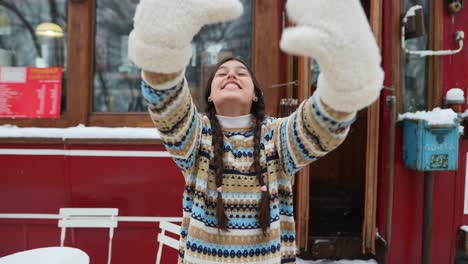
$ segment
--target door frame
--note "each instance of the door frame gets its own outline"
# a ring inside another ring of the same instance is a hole
[[[363,254],[370,253],[375,254],[376,221],[378,172],[379,152],[380,110],[380,98],[374,104],[368,107],[367,112],[367,131],[366,154],[366,160],[365,209],[362,230],[362,250]],[[310,191],[309,180],[311,176],[311,172],[308,166],[297,174],[296,190],[296,228],[298,255],[302,250],[307,251],[309,243],[308,238],[309,230],[308,226],[310,201],[309,199]],[[298,99],[301,101],[307,98],[311,95],[311,91],[310,82],[311,78],[310,67],[311,59],[302,57],[299,57],[297,62],[298,82]],[[382,36],[383,0],[370,0],[370,25],[376,38],[378,44],[382,49]]]

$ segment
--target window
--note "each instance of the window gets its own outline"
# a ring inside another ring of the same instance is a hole
[[[41,119],[33,118],[14,119],[10,118],[0,118],[0,124],[10,124],[22,127],[68,127],[77,125],[115,127],[123,126],[136,127],[153,127],[140,93],[140,72],[127,58],[127,37],[133,26],[133,17],[138,0],[125,0],[119,1],[105,0],[72,1],[62,0],[0,0],[0,63],[35,67],[39,65],[62,67],[64,72],[63,89],[68,88],[62,101],[62,112],[60,118]],[[243,18],[228,23],[206,26],[193,40],[193,56],[186,73],[194,100],[199,109],[203,109],[203,104],[200,100],[207,77],[216,61],[222,57],[231,55],[241,58],[252,66],[263,88],[269,113],[275,114],[279,102],[277,89],[268,89],[274,84],[282,82],[279,43],[284,1],[257,1],[241,0],[244,5]],[[63,30],[63,37],[51,40],[33,39],[36,28],[43,22],[53,22]],[[30,26],[24,25],[24,20],[17,16],[12,6],[21,12]],[[5,36],[9,32],[15,32],[15,38]],[[39,53],[47,55],[39,57]],[[47,48],[44,54],[40,52]]]
[[[94,74],[93,112],[146,112],[146,106],[140,92],[140,76],[139,69],[130,62],[127,55],[128,41],[128,36],[132,28],[132,19],[138,1],[130,0],[121,1],[107,0],[97,0],[96,15],[95,56]],[[214,66],[221,57],[230,56],[240,57],[250,64],[251,58],[252,12],[252,1],[243,0],[244,8],[243,17],[232,22],[206,26],[194,39],[192,60],[186,70],[186,74],[193,97],[199,109],[203,109],[203,87]]]
[[[426,110],[428,106],[428,58],[417,55],[404,54],[403,59],[403,77],[402,88],[403,112],[412,112]],[[404,0],[404,9],[405,11],[416,5],[422,5],[424,12],[425,28],[429,30],[429,0]],[[425,50],[429,48],[429,43],[428,34],[423,35],[425,36],[415,38],[407,39],[406,44],[407,48],[411,50]]]
[[[61,69],[54,72],[62,71],[64,78],[57,83],[62,83],[62,94],[60,110],[64,113],[66,106],[65,78],[66,74],[67,26],[67,0],[6,0],[0,2],[0,67],[16,67],[5,71],[18,73],[22,75],[30,75],[24,67],[42,68],[57,67]],[[57,104],[57,106],[51,106],[51,111],[58,108],[58,100],[59,88],[47,88],[47,92],[39,92],[40,87],[28,81],[29,77],[19,78],[22,87],[12,87],[4,84],[0,93],[0,101],[3,106],[0,110],[0,115],[14,116],[16,111],[22,111],[23,106],[14,105],[20,103],[20,99],[16,99],[12,97],[29,93],[23,90],[39,89],[36,98],[31,96],[31,100],[38,100],[39,109],[35,110],[40,117],[43,108],[44,100],[39,98],[44,94],[49,94]],[[51,75],[43,75],[48,71],[32,70],[40,73],[35,78],[46,78]],[[9,74],[11,80],[1,80],[5,82],[14,81]],[[26,113],[21,112],[16,116],[21,116]]]

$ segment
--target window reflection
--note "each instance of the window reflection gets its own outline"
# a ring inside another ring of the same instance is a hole
[[[413,112],[422,110],[426,110],[427,106],[427,57],[421,57],[418,55],[405,54],[403,62],[403,91],[402,95],[403,103],[403,112]],[[429,4],[428,0],[405,0],[404,12],[415,5],[419,5],[423,6],[425,23],[425,28],[429,30]],[[424,50],[428,49],[428,39],[427,34],[425,36],[406,40],[406,45],[409,50]]]
[[[67,0],[2,0],[0,3],[0,67],[58,67],[63,68],[64,76],[66,76],[65,70],[66,58]],[[62,113],[65,108],[65,80],[63,80],[61,107]]]
[[[129,61],[127,51],[128,43],[128,36],[133,26],[133,16],[139,0],[126,0],[122,1],[106,0],[97,0],[95,51],[94,97],[94,112],[146,112],[146,106],[140,92],[140,71]],[[218,60],[226,56],[235,56],[241,58],[250,64],[251,54],[252,1],[242,0],[244,7],[244,13],[241,18],[231,22],[207,26],[194,38],[192,59],[186,70],[186,76],[195,102],[200,110],[204,109],[202,97],[205,83]]]
[[[66,28],[66,0],[7,0],[5,1],[0,1],[0,66],[40,66],[46,64],[45,66],[58,66],[63,67],[65,64],[65,43],[64,31]],[[36,32],[39,26],[46,22],[55,27],[50,31],[61,30],[63,34],[51,36],[43,32]]]

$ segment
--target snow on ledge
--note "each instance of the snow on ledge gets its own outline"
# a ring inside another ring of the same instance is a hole
[[[468,232],[468,226],[464,225],[465,226],[461,226],[460,229],[461,230],[465,232]]]
[[[452,109],[446,109],[434,108],[433,110],[428,112],[424,111],[418,111],[415,113],[409,113],[400,114],[398,118],[399,122],[406,119],[409,120],[424,120],[428,122],[428,125],[454,125],[456,120],[458,116]]]
[[[66,139],[160,139],[159,132],[154,128],[137,128],[121,127],[117,128],[99,127],[87,127],[83,125],[78,125],[77,127],[61,128],[38,128],[34,127],[22,128],[10,125],[0,126],[0,138],[52,138],[65,140]]]

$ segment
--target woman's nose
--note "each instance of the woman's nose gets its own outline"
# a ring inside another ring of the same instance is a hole
[[[235,72],[233,71],[229,71],[227,75],[228,80],[230,78],[237,78],[237,76]]]

